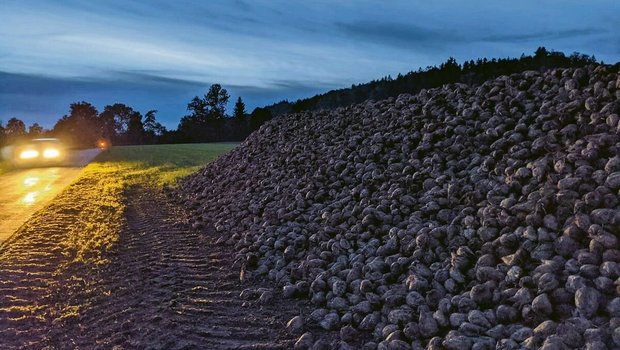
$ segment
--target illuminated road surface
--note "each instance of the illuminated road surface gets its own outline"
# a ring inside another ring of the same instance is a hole
[[[69,155],[69,166],[63,167],[36,168],[15,170],[0,176],[0,244],[7,239],[37,211],[47,204],[78,176],[83,167],[91,161],[101,150],[95,149],[76,151]]]

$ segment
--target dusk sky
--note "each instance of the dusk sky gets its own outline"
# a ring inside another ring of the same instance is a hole
[[[233,100],[240,96],[246,101],[248,110],[285,99],[293,100],[329,90],[439,64],[451,56],[459,61],[484,57],[518,57],[523,53],[532,54],[539,45],[569,54],[578,51],[609,63],[620,61],[620,1],[418,1],[353,0],[341,1],[290,1],[109,0],[103,1],[53,0],[1,0],[0,6],[0,120],[18,117],[29,125],[36,121],[51,128],[57,119],[68,112],[70,103],[84,100],[92,103],[100,110],[107,104],[122,102],[142,112],[157,108],[159,120],[169,128],[175,128],[192,96],[204,94],[212,83],[219,83],[230,92]]]

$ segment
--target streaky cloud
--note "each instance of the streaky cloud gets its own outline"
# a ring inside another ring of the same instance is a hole
[[[546,31],[521,34],[497,34],[484,37],[480,40],[484,41],[500,43],[503,42],[527,42],[539,40],[558,40],[578,37],[582,37],[605,34],[609,31],[597,28],[584,28],[582,29],[576,29],[553,31]]]
[[[203,81],[171,77],[170,74],[174,72],[166,72],[154,70],[123,70],[121,71],[117,71],[111,72],[109,80],[116,80],[128,84],[149,84],[157,86],[172,87],[172,88],[177,87],[185,88],[190,87],[198,88],[205,85]],[[180,74],[183,72],[173,73],[176,74]]]
[[[382,45],[411,48],[441,48],[464,39],[462,36],[451,30],[442,30],[406,23],[388,22],[384,22],[369,20],[346,22],[336,22],[335,25],[340,31],[353,38]]]

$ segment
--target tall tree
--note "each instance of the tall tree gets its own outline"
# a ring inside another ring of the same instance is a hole
[[[106,105],[103,111],[100,116],[102,123],[105,127],[107,132],[112,134],[111,137],[116,137],[127,133],[128,128],[131,117],[134,112],[132,108],[124,104],[120,103],[116,103],[112,105]]]
[[[102,137],[107,139],[115,143],[117,136],[117,131],[119,128],[115,117],[115,113],[111,110],[111,106],[108,105],[104,107],[104,109],[99,115],[99,119],[102,133]]]
[[[222,137],[221,132],[223,125],[223,119],[225,116],[225,109],[230,97],[226,89],[224,89],[218,84],[213,84],[202,98],[196,96],[187,104],[187,110],[192,113],[181,118],[178,129],[181,135],[184,135],[184,141],[196,142],[217,141]]]
[[[13,117],[13,118],[9,119],[5,128],[5,134],[8,141],[14,141],[19,138],[24,136],[26,133],[26,127],[25,123],[21,120],[17,118]]]
[[[205,96],[205,103],[210,113],[212,118],[217,119],[225,117],[225,108],[230,98],[230,96],[227,91],[227,90],[222,88],[220,84],[212,84],[209,90]]]
[[[195,96],[187,105],[187,110],[191,112],[191,116],[200,119],[217,119],[225,117],[225,108],[230,98],[227,90],[222,88],[220,84],[213,84],[205,95],[201,99],[199,96]]]
[[[245,104],[239,96],[234,107],[233,116],[238,119],[244,119],[246,115]]]
[[[44,130],[42,126],[35,122],[29,128],[29,129],[28,133],[30,137],[40,137],[44,132]]]
[[[144,141],[150,144],[155,143],[157,139],[163,135],[166,131],[166,128],[164,127],[157,121],[155,116],[158,110],[150,110],[145,114],[143,123],[145,140]]]
[[[89,103],[84,101],[77,103],[70,104],[70,113],[62,117],[55,125],[53,129],[54,134],[62,138],[68,143],[76,147],[90,147],[94,146],[98,138],[102,137],[102,129],[97,109]]]
[[[203,99],[197,96],[196,96],[188,103],[187,108],[188,111],[191,111],[191,116],[195,118],[207,119],[209,112],[209,111],[206,104],[206,99]]]
[[[544,47],[538,47],[536,51],[535,52],[535,58],[540,58],[547,57],[549,54],[548,50]]]
[[[104,111],[100,114],[100,118],[103,130],[104,136],[108,138],[115,144],[138,144],[143,142],[144,134],[144,128],[141,114],[125,104],[119,103],[111,105],[104,106]]]
[[[127,130],[126,134],[127,136],[127,140],[129,144],[142,144],[144,136],[144,126],[142,120],[142,115],[138,112],[133,112],[130,116],[129,121],[127,126]]]

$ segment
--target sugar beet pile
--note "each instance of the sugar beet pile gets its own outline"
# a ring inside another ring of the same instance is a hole
[[[475,87],[457,84],[337,110],[289,115],[269,122],[232,152],[187,179],[180,187],[187,205],[194,209],[194,227],[213,227],[227,238],[250,273],[265,275],[283,289],[284,296],[310,298],[315,311],[296,320],[296,327],[307,330],[316,327],[339,331],[341,343],[380,349],[468,349],[569,348],[608,349],[620,347],[620,199],[620,76],[608,66],[594,66],[580,69],[555,69],[543,73],[532,71],[497,78]],[[307,332],[298,341],[299,348],[312,348],[313,336]]]

